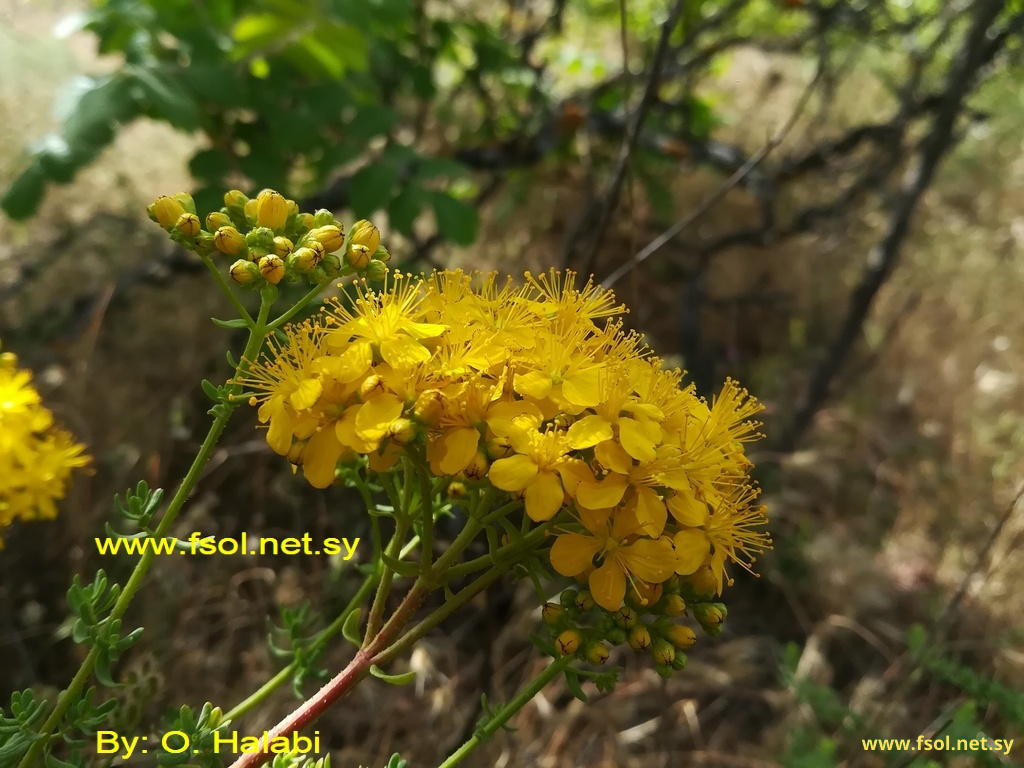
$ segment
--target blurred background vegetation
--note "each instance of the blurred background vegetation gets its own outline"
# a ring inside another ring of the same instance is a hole
[[[178,479],[207,423],[200,379],[224,379],[230,335],[208,322],[224,310],[214,285],[145,218],[145,206],[159,195],[191,190],[202,212],[218,207],[224,189],[273,187],[348,220],[373,215],[398,263],[411,270],[451,265],[509,272],[569,267],[611,286],[633,310],[627,321],[709,395],[733,375],[766,403],[766,440],[754,447],[776,543],[757,580],[743,577],[726,597],[735,614],[722,637],[699,644],[686,672],[664,682],[640,659],[612,657],[627,670],[617,692],[584,705],[554,686],[467,764],[483,766],[899,766],[1020,764],[1020,755],[864,752],[864,738],[1024,738],[1024,512],[1018,500],[1024,477],[1024,98],[1021,0],[207,0],[0,0],[0,340],[32,367],[59,416],[97,456],[97,472],[79,483],[59,520],[12,530],[0,559],[0,694],[32,685],[59,690],[74,670],[64,594],[73,574],[126,573],[131,562],[98,557],[93,540],[110,516],[111,498],[140,479],[165,487]],[[162,733],[180,703],[234,705],[277,670],[264,617],[310,602],[316,616],[331,617],[353,589],[346,564],[307,558],[209,557],[160,561],[134,614],[150,631],[118,669],[123,731]],[[433,765],[473,731],[481,695],[508,698],[540,662],[527,637],[539,621],[529,595],[506,583],[415,652],[416,685],[399,690],[371,680],[320,723],[337,765],[380,765],[398,749],[412,766]],[[358,505],[343,492],[313,493],[266,449],[249,414],[239,414],[180,526],[210,534],[357,536],[362,526]],[[268,726],[294,702],[285,691],[243,726],[254,733]],[[320,662],[335,671],[345,658],[339,648]]]

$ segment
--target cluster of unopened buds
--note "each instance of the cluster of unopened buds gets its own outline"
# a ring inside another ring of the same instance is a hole
[[[219,254],[235,258],[229,269],[229,275],[236,283],[258,288],[262,285],[303,280],[318,284],[339,276],[357,274],[371,280],[381,280],[391,255],[381,243],[379,229],[367,220],[360,220],[353,225],[347,241],[344,226],[331,211],[322,208],[314,213],[301,212],[297,203],[268,188],[252,199],[236,189],[224,194],[224,207],[206,216],[204,227],[191,196],[185,193],[161,197],[148,208],[149,217],[166,230],[174,241],[204,257]]]

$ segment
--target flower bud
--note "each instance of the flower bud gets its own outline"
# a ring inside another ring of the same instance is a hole
[[[510,441],[506,436],[489,440],[486,445],[489,456],[495,461],[499,459],[511,456],[514,452]]]
[[[460,500],[465,497],[467,493],[467,489],[464,483],[456,481],[453,481],[447,486],[446,493],[448,499],[453,500]]]
[[[647,624],[639,623],[630,630],[627,636],[628,643],[635,651],[640,652],[647,650],[651,646],[652,640]]]
[[[388,263],[391,259],[391,255],[387,248],[380,244],[372,256],[372,259],[385,263]]]
[[[258,220],[258,203],[255,198],[249,200],[246,202],[243,210],[247,225],[247,226],[252,227],[257,226]]]
[[[301,213],[296,217],[295,224],[295,228],[299,235],[304,234],[314,228],[315,224],[315,219],[313,215],[308,213]]]
[[[335,219],[333,212],[326,209],[319,209],[312,215],[313,219],[312,227],[321,227],[335,224]]]
[[[258,264],[261,275],[270,283],[274,285],[278,284],[283,278],[285,274],[285,266],[283,260],[271,253],[260,258]]]
[[[431,426],[435,425],[442,415],[444,399],[442,393],[436,389],[427,389],[420,393],[417,398],[413,407],[413,416],[423,423]]]
[[[464,468],[463,472],[466,477],[471,480],[480,480],[486,476],[490,468],[490,464],[486,457],[482,453],[478,451],[468,466]]]
[[[696,603],[692,607],[694,617],[709,636],[716,636],[721,633],[727,614],[727,609],[722,603]]]
[[[668,666],[672,664],[675,658],[676,650],[672,644],[663,638],[657,638],[652,645],[652,652],[655,663],[660,666]]]
[[[172,198],[180,204],[184,208],[185,212],[193,214],[197,213],[194,200],[190,194],[183,192],[172,195]]]
[[[544,622],[550,626],[554,626],[561,622],[565,615],[565,610],[561,605],[549,602],[542,607],[542,618]]]
[[[231,226],[226,226],[218,229],[214,235],[214,242],[217,249],[227,255],[236,255],[245,247],[246,243],[245,239],[237,229]]]
[[[291,254],[294,248],[293,242],[284,236],[273,237],[273,254],[283,259],[284,259]]]
[[[565,589],[560,595],[560,603],[564,608],[575,607],[578,593],[577,590],[571,589]]]
[[[195,238],[201,230],[201,224],[198,216],[192,213],[183,213],[177,220],[174,227],[182,234],[190,238]]]
[[[579,631],[575,629],[566,629],[556,638],[556,646],[560,654],[564,656],[574,655],[578,651],[582,641],[582,637]]]
[[[264,227],[258,227],[253,229],[245,235],[246,244],[252,249],[265,253],[269,253],[273,251],[274,247],[274,235],[271,229]]]
[[[351,244],[364,246],[371,255],[375,252],[380,245],[380,234],[379,229],[368,220],[363,219],[356,222],[353,226],[350,235],[350,242]]]
[[[238,189],[226,192],[223,199],[226,207],[235,207],[244,208],[249,201],[249,198]]]
[[[627,592],[626,599],[626,603],[631,606],[638,608],[652,605],[660,599],[663,590],[661,584],[649,584],[645,582],[630,582]]]
[[[400,418],[391,423],[387,431],[387,436],[393,440],[398,444],[403,446],[411,443],[416,436],[416,429],[414,424],[407,418]]]
[[[622,629],[614,625],[604,631],[604,637],[611,643],[616,646],[621,645],[627,641],[627,633]]]
[[[200,231],[194,239],[195,251],[202,255],[207,255],[216,250],[215,245],[215,239],[213,233],[206,231]]]
[[[331,224],[329,225],[319,226],[308,232],[306,237],[322,245],[326,252],[333,252],[338,250],[343,246],[345,238],[342,230],[338,227]]]
[[[371,260],[367,265],[363,274],[367,280],[377,282],[384,280],[388,272],[387,266],[382,261]]]
[[[592,594],[589,590],[582,590],[577,595],[575,603],[579,610],[585,612],[590,610],[595,607],[596,602]]]
[[[219,707],[215,707],[211,710],[207,724],[208,728],[217,728],[223,721],[223,710]]]
[[[627,606],[622,606],[613,616],[616,624],[623,629],[628,630],[636,626],[639,619],[637,612],[633,609]]]
[[[310,272],[318,266],[321,261],[321,257],[316,250],[306,247],[302,247],[293,252],[293,260],[297,268],[302,272],[306,273]]]
[[[673,670],[680,671],[685,668],[688,662],[688,657],[686,653],[677,652],[672,665]]]
[[[671,625],[665,633],[665,637],[677,650],[685,650],[693,646],[697,642],[696,634],[689,627],[681,625]]]
[[[220,212],[211,212],[206,218],[206,227],[210,232],[214,232],[220,228],[226,226],[232,226],[232,220],[226,213]]]
[[[229,275],[235,282],[244,285],[248,284],[260,276],[260,270],[254,263],[244,259],[240,259],[233,263],[229,269]]]
[[[584,654],[588,662],[593,665],[598,666],[605,664],[608,660],[610,654],[608,649],[604,643],[600,641],[594,641],[587,644]]]
[[[151,215],[164,229],[169,230],[173,227],[181,216],[187,212],[180,202],[168,196],[161,196],[157,200],[151,207]]]
[[[384,391],[385,387],[383,379],[378,374],[371,374],[362,381],[359,389],[360,399],[364,402],[376,394]]]
[[[718,582],[710,566],[706,565],[699,568],[692,574],[687,577],[696,593],[700,595],[713,594],[718,590]]]
[[[371,261],[371,251],[364,245],[350,243],[345,255],[346,261],[353,269],[360,270],[366,268]]]
[[[259,226],[275,230],[283,228],[287,221],[289,213],[288,201],[279,193],[270,189],[261,191],[257,198],[256,220]]]
[[[664,599],[662,610],[663,615],[671,617],[677,617],[683,615],[686,609],[686,604],[684,599],[680,595],[670,594]]]

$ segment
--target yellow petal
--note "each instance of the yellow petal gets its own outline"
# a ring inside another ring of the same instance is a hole
[[[517,393],[530,396],[539,399],[546,397],[550,392],[552,388],[552,383],[550,375],[537,371],[533,371],[525,374],[515,374],[513,381],[513,388]]]
[[[488,475],[492,485],[501,490],[510,491],[520,491],[524,489],[538,472],[538,467],[528,456],[516,455],[510,457],[496,460],[491,466]]]
[[[454,475],[466,468],[475,456],[480,436],[477,429],[469,427],[453,429],[445,432],[437,443],[437,450],[441,452],[437,465],[443,475]]]
[[[350,383],[365,375],[372,365],[373,361],[373,352],[371,343],[363,339],[354,343],[337,358],[336,371],[332,371],[333,376],[343,383]]]
[[[601,548],[601,542],[594,537],[575,533],[568,533],[557,536],[550,550],[550,559],[552,566],[559,574],[569,577],[574,577],[593,565],[593,558]]]
[[[678,490],[667,500],[667,505],[673,516],[681,525],[695,528],[707,524],[709,515],[707,505],[696,498],[692,491],[688,489]]]
[[[525,492],[525,505],[528,516],[534,521],[541,522],[548,520],[552,517],[562,508],[564,500],[564,491],[561,481],[555,472],[543,471],[538,473],[527,486]]]
[[[615,507],[621,501],[627,486],[627,477],[613,473],[600,481],[585,481],[578,484],[576,491],[576,499],[579,504],[590,509],[597,509]]]
[[[568,402],[585,407],[592,407],[601,402],[601,369],[596,367],[572,373],[564,377],[562,384],[562,395]]]
[[[653,539],[660,537],[667,521],[667,510],[664,502],[658,494],[648,487],[639,487],[636,491],[636,499],[635,512],[638,523],[645,534]]]
[[[675,534],[674,539],[678,561],[675,571],[681,575],[688,575],[694,573],[704,562],[711,549],[711,543],[707,536],[701,529],[685,529]]]
[[[359,436],[356,430],[356,419],[363,405],[359,404],[347,409],[335,426],[336,435],[341,444],[350,448],[358,453],[366,454],[373,450],[377,445],[368,443]]]
[[[508,401],[493,404],[487,411],[486,421],[491,431],[498,437],[508,437],[512,430],[526,426],[538,427],[543,419],[542,413],[536,405],[523,401]]]
[[[627,476],[633,468],[633,459],[615,440],[607,440],[595,446],[595,457],[604,468]]]
[[[322,428],[310,438],[302,453],[303,473],[307,480],[314,488],[325,489],[334,483],[336,466],[343,451],[343,447],[338,439],[334,427],[329,425]]]
[[[567,435],[572,448],[580,450],[592,447],[613,437],[611,425],[605,418],[599,415],[589,415],[575,422],[569,427]]]
[[[593,474],[586,463],[582,460],[570,458],[565,458],[557,463],[555,468],[562,480],[563,485],[566,491],[570,496],[575,497],[578,487],[581,482],[592,482],[594,478]]]
[[[633,419],[624,417],[618,419],[619,433],[619,441],[626,452],[632,457],[642,462],[650,462],[656,457],[655,442],[641,423]]]
[[[430,351],[416,340],[408,336],[401,336],[383,341],[380,345],[381,357],[390,365],[397,368],[417,363],[425,362],[430,359],[431,355]]]
[[[589,577],[589,584],[591,592],[597,604],[608,611],[616,611],[620,607],[625,596],[626,588],[626,580],[624,572],[612,558],[608,558],[605,563],[595,570]]]
[[[449,325],[417,322],[404,322],[401,327],[408,335],[416,339],[425,339],[437,337],[449,330]]]
[[[297,410],[305,410],[313,407],[322,394],[323,388],[322,384],[318,378],[307,378],[302,380],[296,390],[289,397],[289,401],[293,408]]]
[[[273,412],[270,421],[267,437],[268,444],[275,453],[284,456],[288,454],[290,449],[292,440],[294,419],[287,409],[282,408]]]
[[[363,404],[356,417],[355,424],[356,431],[360,438],[368,442],[378,442],[383,438],[391,424],[400,416],[404,407],[404,402],[395,395],[387,391],[373,396]]]
[[[678,566],[678,555],[670,540],[666,538],[658,539],[640,539],[630,545],[620,548],[617,553],[629,570],[642,580],[651,584],[657,584],[666,581],[676,570]]]

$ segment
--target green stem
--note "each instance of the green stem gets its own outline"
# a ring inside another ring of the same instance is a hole
[[[376,579],[376,573],[366,577],[356,593],[336,619],[319,633],[310,646],[314,652],[321,650],[343,627],[351,611],[358,609],[369,594]],[[224,720],[234,720],[261,703],[277,688],[291,678],[297,665],[293,662],[281,670],[257,690],[224,715]]]
[[[379,631],[382,623],[387,601],[395,573],[391,568],[382,562],[382,573],[368,618],[364,637],[363,648],[369,646]],[[408,521],[400,511],[396,516],[396,527],[395,532],[388,545],[386,552],[389,557],[397,559],[401,556],[402,542],[408,530]]]
[[[225,403],[221,414],[215,418],[203,443],[188,472],[175,493],[154,533],[156,539],[166,535],[194,488],[205,466],[208,462],[237,404]],[[34,768],[38,763],[41,751],[71,705],[79,699],[85,686],[93,671],[100,651],[98,646],[93,646],[68,686],[59,696],[55,707],[39,729],[40,738],[33,743],[19,764],[19,768]],[[157,555],[153,549],[147,549],[140,558],[110,613],[109,619],[111,623],[123,617]],[[271,306],[265,299],[261,305],[256,325],[251,329],[240,366],[244,366],[257,355],[265,337],[265,324]],[[241,387],[231,386],[237,391]]]
[[[233,305],[250,330],[255,329],[256,325],[253,319],[234,291],[223,276],[213,261],[209,256],[202,256],[201,259],[208,269],[212,274],[225,295]]]
[[[420,462],[416,462],[415,470],[420,482],[423,533],[422,534],[421,564],[424,574],[432,574],[433,553],[434,515],[433,495],[430,475],[427,467]]]
[[[438,768],[452,768],[460,763],[477,747],[491,737],[530,701],[550,682],[563,673],[573,660],[573,656],[564,656],[555,660],[525,687],[507,704],[503,705],[485,725],[477,729],[473,736],[441,764]]]

